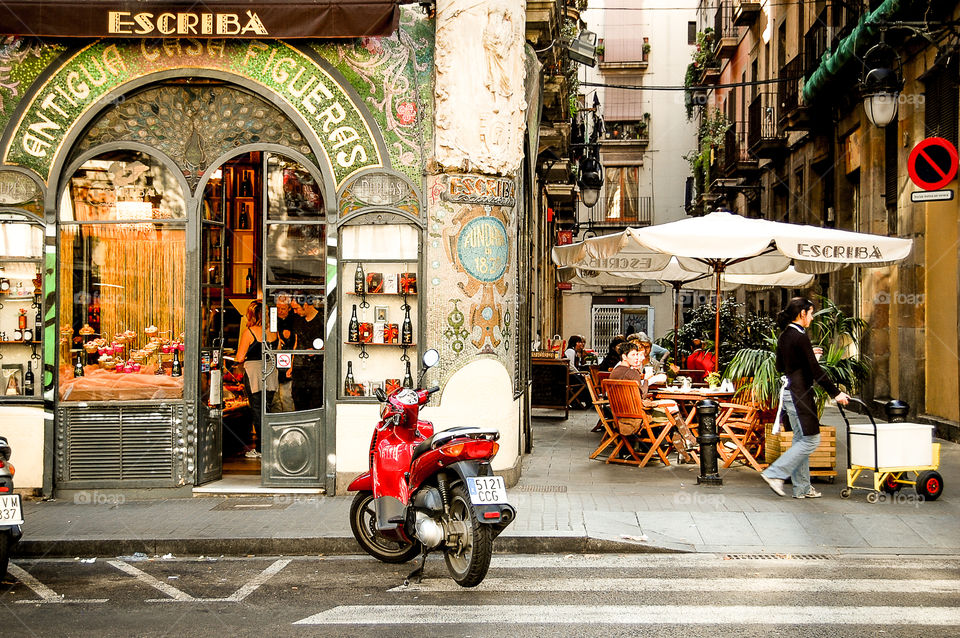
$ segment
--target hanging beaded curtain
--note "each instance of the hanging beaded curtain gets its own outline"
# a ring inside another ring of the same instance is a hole
[[[151,325],[158,327],[158,337],[179,340],[184,328],[185,274],[185,231],[179,228],[164,228],[142,222],[138,224],[65,226],[61,227],[61,300],[64,309],[73,307],[75,313],[83,312],[83,298],[90,300],[99,295],[101,337],[108,340],[128,330],[137,334],[133,347],[142,347],[149,341],[144,330]],[[72,289],[74,271],[88,269],[94,278],[87,295],[75,295]],[[74,253],[78,233],[82,233],[81,245],[89,246],[87,255]],[[65,316],[62,326],[71,325]],[[74,318],[73,325],[84,323]]]

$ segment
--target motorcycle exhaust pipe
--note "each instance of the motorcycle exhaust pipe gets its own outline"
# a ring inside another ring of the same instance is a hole
[[[444,532],[442,526],[435,520],[423,512],[417,511],[415,523],[415,535],[424,545],[431,549],[437,547],[444,539]]]

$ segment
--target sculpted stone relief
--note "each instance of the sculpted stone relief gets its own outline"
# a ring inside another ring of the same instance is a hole
[[[514,175],[521,163],[527,104],[525,99],[524,20],[525,3],[521,0],[491,0],[484,2],[461,0],[441,0],[437,2],[436,95],[436,159],[441,168],[500,175]]]

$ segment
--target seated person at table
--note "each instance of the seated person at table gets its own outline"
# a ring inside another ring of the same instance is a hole
[[[617,335],[610,343],[608,352],[598,366],[598,371],[609,371],[621,361],[621,357],[618,351],[619,345],[625,342],[626,338],[622,335]]]
[[[611,370],[610,379],[619,380],[633,380],[639,383],[644,406],[651,411],[650,415],[653,421],[661,421],[667,418],[665,412],[669,412],[674,416],[681,434],[686,441],[686,445],[677,447],[689,449],[696,446],[696,441],[681,418],[678,418],[679,408],[675,401],[667,399],[661,400],[652,400],[647,398],[649,383],[642,370],[644,362],[644,352],[634,343],[628,341],[620,345],[621,362]],[[654,375],[650,378],[655,378],[663,375]]]
[[[714,354],[709,348],[709,344],[697,338],[693,340],[694,351],[687,357],[686,368],[690,370],[701,370],[708,374],[717,370],[716,358]]]
[[[576,397],[569,406],[575,409],[587,409],[591,405],[582,398],[589,396],[586,391],[585,381],[579,373],[581,364],[581,358],[585,343],[583,337],[576,335],[572,335],[568,341],[568,347],[564,354],[564,358],[567,360],[570,371],[569,379],[570,395]]]
[[[669,354],[669,350],[653,343],[651,338],[644,332],[639,332],[638,337],[641,347],[645,352],[647,364],[653,366],[655,372],[661,372]]]

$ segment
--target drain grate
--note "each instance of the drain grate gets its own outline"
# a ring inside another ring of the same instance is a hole
[[[723,560],[753,560],[757,559],[764,560],[832,560],[832,556],[820,554],[725,554]]]
[[[213,511],[248,511],[271,510],[282,510],[288,508],[291,502],[289,498],[258,498],[254,499],[234,498],[229,498],[210,509]]]
[[[512,488],[512,491],[525,492],[550,493],[567,493],[567,486],[563,485],[524,485]]]

